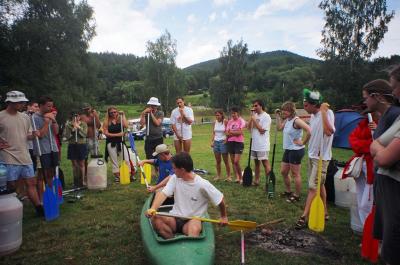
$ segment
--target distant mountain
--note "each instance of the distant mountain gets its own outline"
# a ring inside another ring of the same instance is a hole
[[[260,53],[253,53],[248,55],[249,63],[257,63],[257,61],[262,61],[266,62],[270,60],[273,61],[277,59],[282,59],[286,61],[289,61],[293,63],[303,63],[318,62],[319,60],[314,59],[296,54],[288,51],[282,50],[275,51]],[[189,66],[183,69],[183,70],[187,72],[191,72],[200,70],[213,72],[220,66],[219,59],[217,58],[210,60],[206,61]]]

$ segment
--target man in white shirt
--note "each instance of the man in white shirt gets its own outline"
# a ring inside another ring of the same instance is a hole
[[[223,194],[208,181],[193,173],[193,161],[188,153],[182,152],[175,155],[172,159],[172,163],[175,174],[171,176],[165,188],[160,192],[156,193],[155,198],[150,209],[147,210],[146,216],[151,217],[154,229],[165,239],[173,238],[176,233],[182,233],[186,235],[196,237],[200,235],[202,227],[201,221],[193,219],[186,220],[179,218],[154,215],[157,210],[168,197],[174,195],[175,203],[170,213],[177,216],[190,217],[195,216],[204,217],[208,208],[208,202],[211,201],[215,206],[219,206],[221,218],[221,224],[227,224],[228,222]]]
[[[296,228],[299,229],[306,227],[306,221],[308,217],[312,201],[316,195],[317,187],[318,161],[321,153],[322,159],[322,172],[320,184],[320,191],[325,210],[325,219],[328,220],[329,218],[326,201],[326,192],[324,184],[325,183],[327,168],[332,157],[332,143],[335,130],[334,121],[334,114],[327,103],[322,103],[322,97],[318,91],[311,91],[305,88],[303,92],[304,98],[304,108],[311,116],[310,121],[311,135],[307,134],[304,143],[305,145],[308,141],[308,152],[309,160],[308,173],[309,177],[308,182],[309,189],[304,210],[302,215],[296,223]]]
[[[260,184],[260,162],[262,163],[265,171],[265,175],[267,176],[271,169],[268,159],[270,148],[269,131],[270,133],[271,120],[270,115],[265,112],[265,108],[263,102],[257,99],[253,101],[252,114],[250,119],[248,123],[248,128],[251,129],[252,144],[251,149],[251,159],[253,159],[255,163],[255,180],[253,184],[257,186]]]
[[[185,106],[183,97],[179,97],[175,100],[178,107],[173,110],[171,114],[170,121],[171,119],[172,128],[174,132],[174,143],[175,149],[177,154],[183,151],[190,153],[192,134],[192,130],[191,125],[194,121],[194,116],[192,108]]]

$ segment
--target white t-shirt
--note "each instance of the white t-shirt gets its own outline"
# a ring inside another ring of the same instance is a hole
[[[253,125],[252,132],[251,130],[252,138],[252,148],[251,146],[252,151],[269,151],[270,149],[270,135],[271,118],[269,114],[263,111],[261,114],[255,114],[257,123],[262,127],[262,129],[266,130],[262,135],[257,128]]]
[[[183,138],[183,140],[188,140],[192,138],[192,130],[191,125],[188,124],[184,122],[182,124],[182,118],[179,111],[178,107],[172,111],[170,119],[171,123],[171,124],[175,125],[178,131],[178,134],[182,134]],[[194,116],[192,108],[185,106],[183,111],[186,118],[190,120],[194,121]],[[173,139],[178,140],[177,136],[175,134]]]
[[[311,135],[309,142],[308,149],[308,154],[310,158],[314,158],[318,159],[323,132],[323,128],[321,112],[320,110],[317,114],[312,114],[310,119]],[[333,134],[330,136],[324,135],[322,151],[322,160],[331,160],[332,156],[332,151],[331,153],[333,139],[334,135]],[[327,110],[327,119],[335,132],[334,121],[334,114],[331,110]]]
[[[204,179],[197,175],[196,174],[194,180],[189,182],[179,178],[174,174],[170,178],[166,186],[162,191],[165,195],[169,197],[173,195],[175,202],[173,208],[169,213],[184,216],[204,216],[207,211],[209,200],[215,206],[219,205],[223,198],[223,194],[217,189],[208,181]]]

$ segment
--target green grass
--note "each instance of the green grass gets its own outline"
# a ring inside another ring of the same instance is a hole
[[[52,222],[46,222],[35,216],[33,207],[29,204],[25,204],[23,226],[23,243],[19,251],[9,256],[0,258],[0,264],[148,264],[145,257],[140,236],[139,217],[142,206],[148,195],[144,187],[137,182],[124,186],[112,183],[112,176],[109,168],[109,187],[104,191],[86,191],[82,200],[75,203],[65,202],[61,207],[60,218]],[[323,237],[332,243],[336,250],[341,254],[341,258],[336,260],[315,255],[292,255],[268,252],[247,244],[246,255],[246,264],[365,264],[360,257],[360,237],[353,234],[350,228],[349,210],[329,205],[331,219],[327,224]],[[262,223],[279,218],[286,218],[283,222],[272,228],[291,228],[302,212],[306,190],[306,180],[305,167],[302,168],[303,190],[301,203],[296,205],[290,204],[277,197],[273,200],[268,200],[262,186],[245,188],[237,184],[220,181],[214,183],[224,193],[230,219],[243,219],[252,220]],[[207,169],[210,174],[204,177],[211,180],[215,173],[215,164],[213,154],[209,145],[212,125],[194,125],[192,153],[196,168]],[[216,264],[240,264],[240,233],[226,234],[229,229],[216,227]],[[275,171],[277,178],[277,193],[283,191],[283,183],[279,173],[279,162],[282,156],[281,134],[278,138]],[[70,163],[65,159],[66,147],[64,144],[62,167],[65,171],[67,185],[72,186],[71,168]],[[350,151],[334,149],[334,157],[344,161],[351,155]],[[248,138],[247,134],[245,147],[246,151],[243,155],[241,162],[243,169],[247,162]],[[140,157],[144,156],[143,141],[136,141]],[[218,210],[210,205],[210,216],[218,219]],[[169,138],[165,142],[171,146],[173,140]]]

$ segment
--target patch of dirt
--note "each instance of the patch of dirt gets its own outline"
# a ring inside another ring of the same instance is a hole
[[[262,229],[258,229],[246,235],[246,242],[272,252],[280,252],[288,254],[309,254],[318,255],[335,259],[341,257],[340,253],[336,251],[331,243],[319,235],[307,230],[283,229],[284,230],[277,229],[273,230],[266,228]]]

